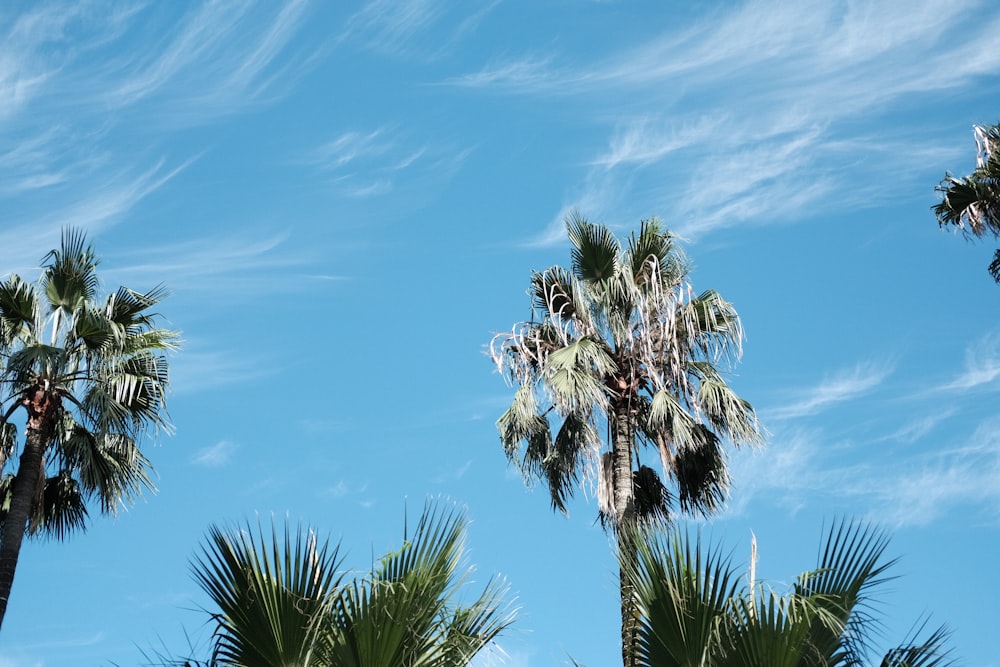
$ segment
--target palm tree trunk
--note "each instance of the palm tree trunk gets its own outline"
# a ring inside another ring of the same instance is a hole
[[[58,396],[49,393],[46,387],[40,386],[26,391],[22,402],[29,414],[26,432],[25,446],[20,458],[18,471],[12,485],[10,504],[0,537],[0,628],[4,620],[21,547],[26,531],[26,527],[43,480],[43,465],[45,449],[53,434],[59,400]]]
[[[614,506],[620,563],[633,563],[637,562],[636,523],[632,469],[632,452],[636,429],[636,416],[627,396],[612,404],[612,441]],[[622,622],[622,654],[624,667],[634,666],[633,646],[636,630],[635,599],[633,588],[625,574],[624,569],[620,567],[620,587]]]

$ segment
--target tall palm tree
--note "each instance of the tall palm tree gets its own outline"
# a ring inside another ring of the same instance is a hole
[[[877,664],[883,667],[942,667],[955,664],[946,645],[948,633],[943,627],[918,640],[919,629],[899,646],[884,652],[877,651],[873,639],[880,634],[880,620],[873,614],[876,594],[893,562],[883,559],[888,537],[871,526],[841,521],[832,526],[820,550],[817,569],[803,573],[784,595],[762,584],[743,585],[729,559],[721,556],[718,548],[677,532],[667,538],[662,532],[649,533],[639,542],[638,559],[621,563],[636,592],[639,623],[634,650],[638,667],[832,667]]]
[[[726,499],[728,480],[724,443],[751,444],[761,441],[761,430],[752,406],[733,392],[722,372],[740,357],[743,332],[736,310],[714,290],[695,295],[688,281],[689,265],[670,233],[655,218],[644,221],[623,247],[606,226],[594,225],[574,212],[566,220],[572,258],[571,270],[557,266],[531,275],[531,319],[494,338],[490,355],[506,378],[518,387],[511,406],[497,422],[506,455],[523,473],[527,482],[538,478],[548,484],[553,508],[564,511],[579,482],[596,478],[601,522],[617,534],[624,558],[635,552],[629,531],[639,525],[669,521],[677,507],[685,513],[712,514]],[[627,666],[634,619],[627,579],[621,578],[623,658]],[[638,456],[645,445],[657,451],[661,469],[676,492],[671,491],[654,466],[646,465]]]
[[[933,208],[941,227],[955,226],[967,237],[1000,236],[1000,123],[989,127],[977,126],[973,128],[977,146],[977,168],[966,177],[954,177],[948,172],[936,189],[942,196],[942,201]],[[1000,282],[1000,249],[987,269],[996,282]]]
[[[459,511],[438,509],[428,504],[413,534],[405,534],[402,547],[380,559],[366,576],[348,580],[343,570],[339,547],[318,539],[313,531],[301,527],[293,534],[287,523],[281,538],[273,525],[269,537],[261,527],[225,531],[213,526],[202,555],[193,562],[194,576],[218,609],[211,612],[215,628],[209,660],[173,660],[169,664],[223,667],[464,667],[513,622],[513,613],[505,599],[507,589],[495,579],[472,601],[462,606],[455,601],[469,571],[462,568],[465,519]]]
[[[0,501],[0,625],[4,618],[24,536],[46,535],[61,539],[86,526],[88,501],[96,500],[102,513],[115,513],[121,503],[131,502],[150,486],[149,462],[139,449],[139,441],[149,428],[169,430],[165,409],[168,367],[165,352],[175,347],[176,333],[156,327],[155,305],[167,294],[161,286],[143,294],[123,287],[99,301],[98,260],[81,231],[65,230],[60,248],[47,254],[38,284],[31,284],[12,274],[0,286]],[[23,407],[27,427],[19,458],[14,414]]]

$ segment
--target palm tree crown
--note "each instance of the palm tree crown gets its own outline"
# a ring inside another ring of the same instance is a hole
[[[615,530],[669,520],[676,504],[683,512],[710,514],[723,504],[729,486],[724,446],[759,443],[762,435],[753,407],[735,394],[723,377],[723,370],[740,358],[743,332],[736,310],[714,290],[695,295],[688,281],[689,264],[669,233],[655,218],[644,221],[623,247],[609,229],[571,213],[566,222],[571,245],[572,269],[557,266],[531,275],[532,318],[493,339],[490,354],[502,373],[518,387],[512,405],[497,422],[506,455],[530,481],[541,478],[549,488],[553,508],[564,511],[579,482],[596,478],[601,522]],[[638,460],[642,444],[657,450],[661,470],[677,489],[673,494],[656,469]],[[622,589],[623,628],[629,625],[629,593]]]
[[[1000,236],[1000,123],[989,127],[973,126],[977,146],[977,168],[966,177],[954,177],[949,172],[936,188],[943,200],[933,208],[941,228],[951,226],[961,230],[966,237]],[[996,282],[1000,282],[1000,249],[987,269]]]
[[[294,533],[286,523],[282,536],[273,525],[269,535],[259,527],[228,531],[213,526],[201,556],[192,563],[195,577],[214,603],[212,653],[208,661],[167,659],[164,664],[217,667],[464,667],[513,622],[513,612],[506,600],[507,589],[498,579],[490,582],[479,596],[461,605],[456,599],[468,573],[462,568],[465,519],[458,510],[442,510],[428,504],[413,534],[405,534],[403,546],[379,560],[367,576],[348,578],[343,570],[339,546],[317,538],[314,531],[300,527]]]
[[[176,347],[176,333],[156,327],[156,314],[150,311],[167,294],[161,286],[143,294],[124,287],[98,300],[98,259],[80,231],[66,230],[60,248],[47,254],[37,285],[12,275],[0,284],[0,483],[0,624],[5,613],[23,536],[45,535],[61,539],[86,525],[88,500],[96,500],[102,513],[115,513],[122,502],[132,502],[150,483],[148,461],[139,448],[139,441],[148,428],[170,430],[164,403],[169,374],[165,352]],[[25,436],[19,459],[15,424],[9,421],[21,407],[26,411]]]
[[[638,667],[859,667],[876,663],[883,667],[944,667],[955,664],[946,645],[948,633],[943,627],[918,640],[922,626],[899,646],[884,652],[877,651],[874,640],[882,631],[874,606],[879,586],[890,578],[886,573],[894,562],[883,559],[888,540],[885,534],[871,526],[841,521],[832,525],[821,548],[817,569],[803,573],[785,594],[779,594],[764,584],[743,584],[729,559],[720,556],[718,548],[677,532],[669,537],[659,531],[645,535],[639,542],[638,559],[621,561],[635,592],[639,624],[633,649]]]

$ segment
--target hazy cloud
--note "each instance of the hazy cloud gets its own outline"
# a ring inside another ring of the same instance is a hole
[[[890,366],[884,364],[862,363],[851,369],[842,370],[827,378],[814,387],[803,389],[797,392],[797,398],[785,406],[766,410],[767,419],[780,420],[813,415],[834,404],[854,399],[864,395],[882,383],[892,370]]]
[[[230,463],[238,447],[238,445],[229,441],[223,440],[211,446],[199,450],[192,459],[193,464],[204,467],[215,468],[226,466]]]

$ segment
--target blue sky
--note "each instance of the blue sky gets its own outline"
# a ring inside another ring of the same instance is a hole
[[[0,650],[1,667],[137,664],[141,648],[185,649],[184,635],[206,636],[201,597],[187,566],[209,525],[273,515],[306,521],[342,541],[359,569],[400,541],[405,508],[415,515],[427,497],[446,496],[468,508],[470,557],[480,582],[502,572],[518,596],[522,619],[501,643],[511,666],[612,665],[619,657],[616,577],[610,542],[595,523],[596,505],[582,492],[566,518],[551,513],[544,488],[528,489],[505,461],[494,424],[513,396],[484,353],[491,336],[528,316],[527,284],[531,270],[570,262],[561,219],[572,208],[623,233],[655,214],[684,239],[696,290],[716,288],[740,310],[748,336],[733,384],[758,410],[770,434],[765,449],[732,453],[733,490],[727,511],[697,527],[745,562],[752,530],[759,542],[758,574],[781,585],[814,564],[823,524],[844,515],[875,520],[894,533],[890,553],[901,558],[885,598],[886,641],[900,640],[923,615],[954,628],[953,644],[969,665],[998,665],[993,648],[1000,540],[1000,290],[985,272],[995,246],[940,232],[933,217],[934,186],[947,170],[964,174],[975,164],[972,125],[1000,120],[1000,9],[989,1],[708,2],[668,8],[660,2],[372,0],[331,3],[298,1],[194,3],[13,2],[0,7],[0,271],[31,276],[65,224],[85,228],[101,253],[105,283],[147,289],[162,281],[173,291],[161,310],[186,343],[173,360],[170,411],[177,430],[147,450],[157,469],[158,493],[68,542],[29,543],[22,555]]]

